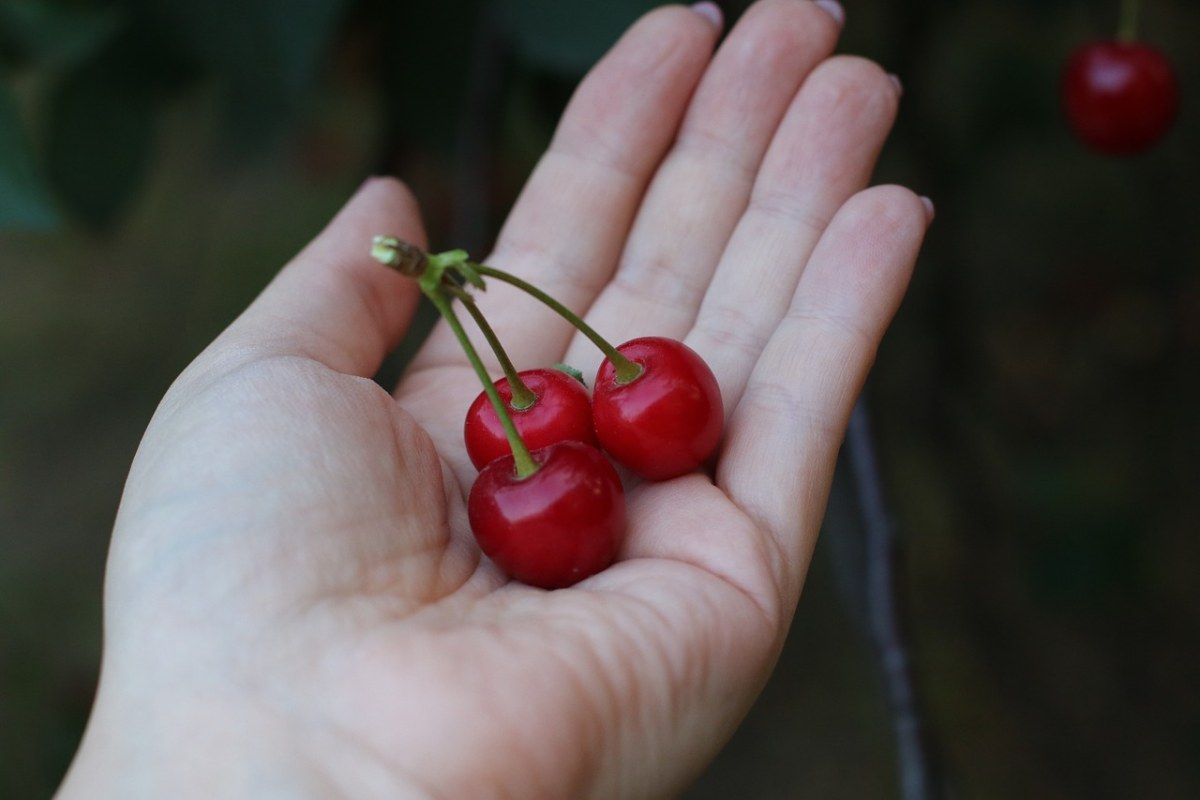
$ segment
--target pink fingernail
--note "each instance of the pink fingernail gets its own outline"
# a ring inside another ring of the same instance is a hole
[[[936,215],[935,207],[933,201],[927,196],[922,196],[919,198],[925,207],[927,216],[927,221],[932,222]]]
[[[723,28],[724,21],[722,12],[720,8],[716,3],[705,0],[704,2],[699,2],[690,6],[691,10],[708,20],[713,26],[719,30]]]
[[[836,0],[814,0],[814,3],[829,13],[834,19],[840,28],[843,26],[845,21],[845,12],[841,4]]]
[[[897,75],[893,74],[889,74],[889,77],[893,83],[896,89],[898,94],[903,94],[903,84],[901,80]]]

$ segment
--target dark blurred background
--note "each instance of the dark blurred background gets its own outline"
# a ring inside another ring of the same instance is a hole
[[[1200,494],[1193,491],[1200,445],[1200,228],[1197,223],[1200,8],[1183,0],[1143,0],[1141,35],[1167,52],[1182,79],[1182,113],[1173,131],[1147,154],[1118,159],[1091,154],[1068,134],[1059,106],[1059,71],[1073,47],[1116,30],[1119,0],[845,0],[848,20],[840,51],[871,57],[902,78],[906,91],[898,123],[876,175],[932,196],[939,209],[911,293],[882,349],[866,396],[884,495],[902,550],[887,563],[899,582],[883,607],[903,620],[927,758],[957,798],[1200,798],[1200,594]],[[90,707],[99,656],[105,546],[127,467],[148,418],[167,384],[326,220],[368,173],[399,174],[421,198],[434,247],[465,246],[482,255],[580,75],[649,3],[632,0],[444,0],[426,3],[373,0],[3,0],[0,4],[0,798],[48,797],[68,764]],[[864,561],[863,528],[843,476],[793,634],[765,697],[689,798],[900,797],[910,756],[897,756],[896,726],[865,588],[881,566]],[[746,3],[723,3],[731,22]]]

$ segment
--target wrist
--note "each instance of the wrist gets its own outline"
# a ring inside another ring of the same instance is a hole
[[[231,698],[202,697],[192,693],[134,705],[101,689],[80,747],[54,800],[132,800],[168,797],[184,800],[303,798],[392,798],[422,800],[430,796],[397,777],[380,760],[317,721],[288,724],[275,715]]]

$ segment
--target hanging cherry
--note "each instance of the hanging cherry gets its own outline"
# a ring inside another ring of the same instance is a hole
[[[1116,38],[1087,41],[1074,50],[1064,68],[1061,88],[1064,111],[1071,129],[1082,142],[1095,151],[1110,155],[1130,155],[1145,151],[1161,139],[1172,126],[1178,113],[1179,89],[1175,71],[1169,59],[1158,47],[1137,39],[1138,0],[1123,0],[1122,18]]]

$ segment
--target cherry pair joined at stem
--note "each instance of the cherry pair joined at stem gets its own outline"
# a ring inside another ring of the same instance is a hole
[[[694,470],[716,449],[722,431],[724,411],[717,380],[700,356],[679,341],[662,337],[642,337],[614,347],[566,307],[532,284],[497,269],[483,265],[471,265],[482,276],[488,276],[512,284],[557,312],[589,339],[606,355],[593,382],[592,413],[596,438],[609,455],[639,477],[654,480],[666,480]],[[510,387],[521,382],[501,348],[494,346]],[[491,342],[485,321],[477,319]]]
[[[498,269],[468,261],[464,251],[450,251],[439,255],[409,254],[414,264],[399,269],[418,275],[423,289],[451,324],[484,384],[484,394],[475,399],[464,425],[468,450],[477,468],[484,465],[499,452],[512,452],[518,474],[529,474],[537,468],[528,464],[526,432],[536,446],[567,439],[591,443],[597,441],[612,457],[635,474],[650,480],[666,480],[696,469],[716,448],[722,431],[724,411],[717,380],[701,357],[681,342],[663,337],[641,337],[615,348],[575,314],[534,285]],[[482,290],[484,275],[509,283],[556,311],[594,343],[606,355],[595,378],[592,400],[593,437],[582,427],[580,397],[570,382],[538,370],[518,373],[498,339],[468,293],[458,283],[447,283],[447,272]],[[492,383],[450,307],[447,295],[459,299],[475,320],[495,354],[506,377]],[[401,261],[395,240],[379,238],[388,248],[380,259],[394,266]],[[537,382],[541,394],[527,386],[526,376]],[[502,430],[510,448],[502,447],[498,440]],[[488,413],[483,396],[493,409]]]
[[[623,382],[613,361],[606,357],[597,373],[591,399],[580,380],[554,369],[537,369],[519,373],[520,380],[533,396],[520,402],[515,400],[510,378],[502,378],[494,384],[522,439],[531,450],[558,441],[571,440],[602,447],[613,459],[639,477],[650,480],[666,480],[691,472],[704,462],[718,444],[723,428],[723,406],[716,378],[698,354],[679,341],[661,337],[642,337],[622,344],[615,350],[641,369],[635,378]],[[470,407],[464,427],[464,437],[471,460],[480,469],[496,457],[510,453],[505,431],[486,393],[481,393]]]

